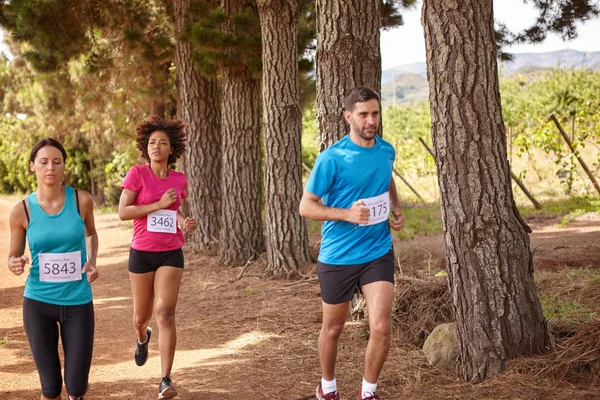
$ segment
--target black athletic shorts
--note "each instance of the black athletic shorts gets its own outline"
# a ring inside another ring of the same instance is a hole
[[[317,271],[320,282],[322,301],[328,304],[338,304],[350,301],[356,290],[367,284],[379,281],[388,281],[394,284],[394,253],[392,248],[388,253],[381,257],[367,263],[351,265],[337,265],[327,264],[317,261]]]
[[[132,248],[130,248],[128,267],[129,272],[136,273],[156,272],[159,267],[164,266],[169,266],[179,268],[184,268],[184,258],[182,248],[176,250],[159,252],[153,252],[136,250]]]
[[[64,353],[64,382],[68,392],[77,398],[84,395],[88,387],[88,377],[92,360],[94,336],[94,308],[92,302],[82,305],[63,306],[46,303],[27,298],[23,299],[23,318],[25,330],[40,379],[43,395],[48,398],[57,398],[62,391],[63,381],[58,345],[60,336]]]

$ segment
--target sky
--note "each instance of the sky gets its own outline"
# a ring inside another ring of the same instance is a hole
[[[403,12],[404,26],[382,32],[381,37],[382,69],[389,69],[400,65],[418,62],[425,62],[425,46],[423,30],[420,22],[421,6],[423,2],[419,1],[415,9]],[[520,45],[507,48],[506,50],[511,53],[538,52],[545,52],[566,49],[585,51],[600,51],[600,17],[578,25],[579,38],[565,43],[559,36],[549,35],[543,43],[536,45]],[[511,31],[519,31],[532,25],[535,20],[536,13],[531,4],[525,4],[523,0],[494,0],[494,18],[506,24]]]

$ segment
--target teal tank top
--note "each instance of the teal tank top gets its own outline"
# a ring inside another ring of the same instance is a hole
[[[61,306],[78,305],[86,304],[92,301],[92,292],[86,274],[81,275],[81,280],[65,281],[60,281],[61,274],[67,276],[71,271],[79,251],[82,269],[87,259],[86,248],[85,225],[78,211],[75,198],[75,189],[65,186],[66,197],[64,206],[58,214],[52,215],[47,214],[40,206],[34,192],[27,197],[30,211],[30,220],[26,231],[26,235],[31,255],[31,267],[25,284],[24,297],[38,301]],[[45,261],[43,267],[46,275],[42,281],[40,274],[40,258]]]

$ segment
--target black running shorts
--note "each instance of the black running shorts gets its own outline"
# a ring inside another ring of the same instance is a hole
[[[357,288],[361,288],[367,284],[379,281],[388,281],[394,284],[394,253],[392,248],[388,253],[381,257],[367,263],[351,265],[337,265],[327,264],[317,261],[317,271],[320,282],[322,299],[326,304],[338,304],[350,301]]]
[[[128,267],[129,272],[136,273],[156,272],[157,269],[162,266],[167,266],[179,268],[184,268],[184,258],[182,248],[176,250],[159,252],[152,252],[136,250],[132,248],[130,248]]]

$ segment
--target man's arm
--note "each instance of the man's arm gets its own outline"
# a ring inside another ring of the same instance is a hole
[[[305,190],[300,203],[299,211],[301,216],[318,221],[344,221],[357,224],[364,224],[368,223],[369,213],[369,208],[360,206],[366,206],[362,200],[355,201],[349,209],[337,208],[329,207],[322,204],[319,197],[312,193]]]
[[[400,203],[395,182],[394,178],[392,177],[389,188],[389,192],[390,200],[392,211],[394,218],[390,223],[391,228],[397,231],[401,229],[405,222],[405,218],[400,207]]]

